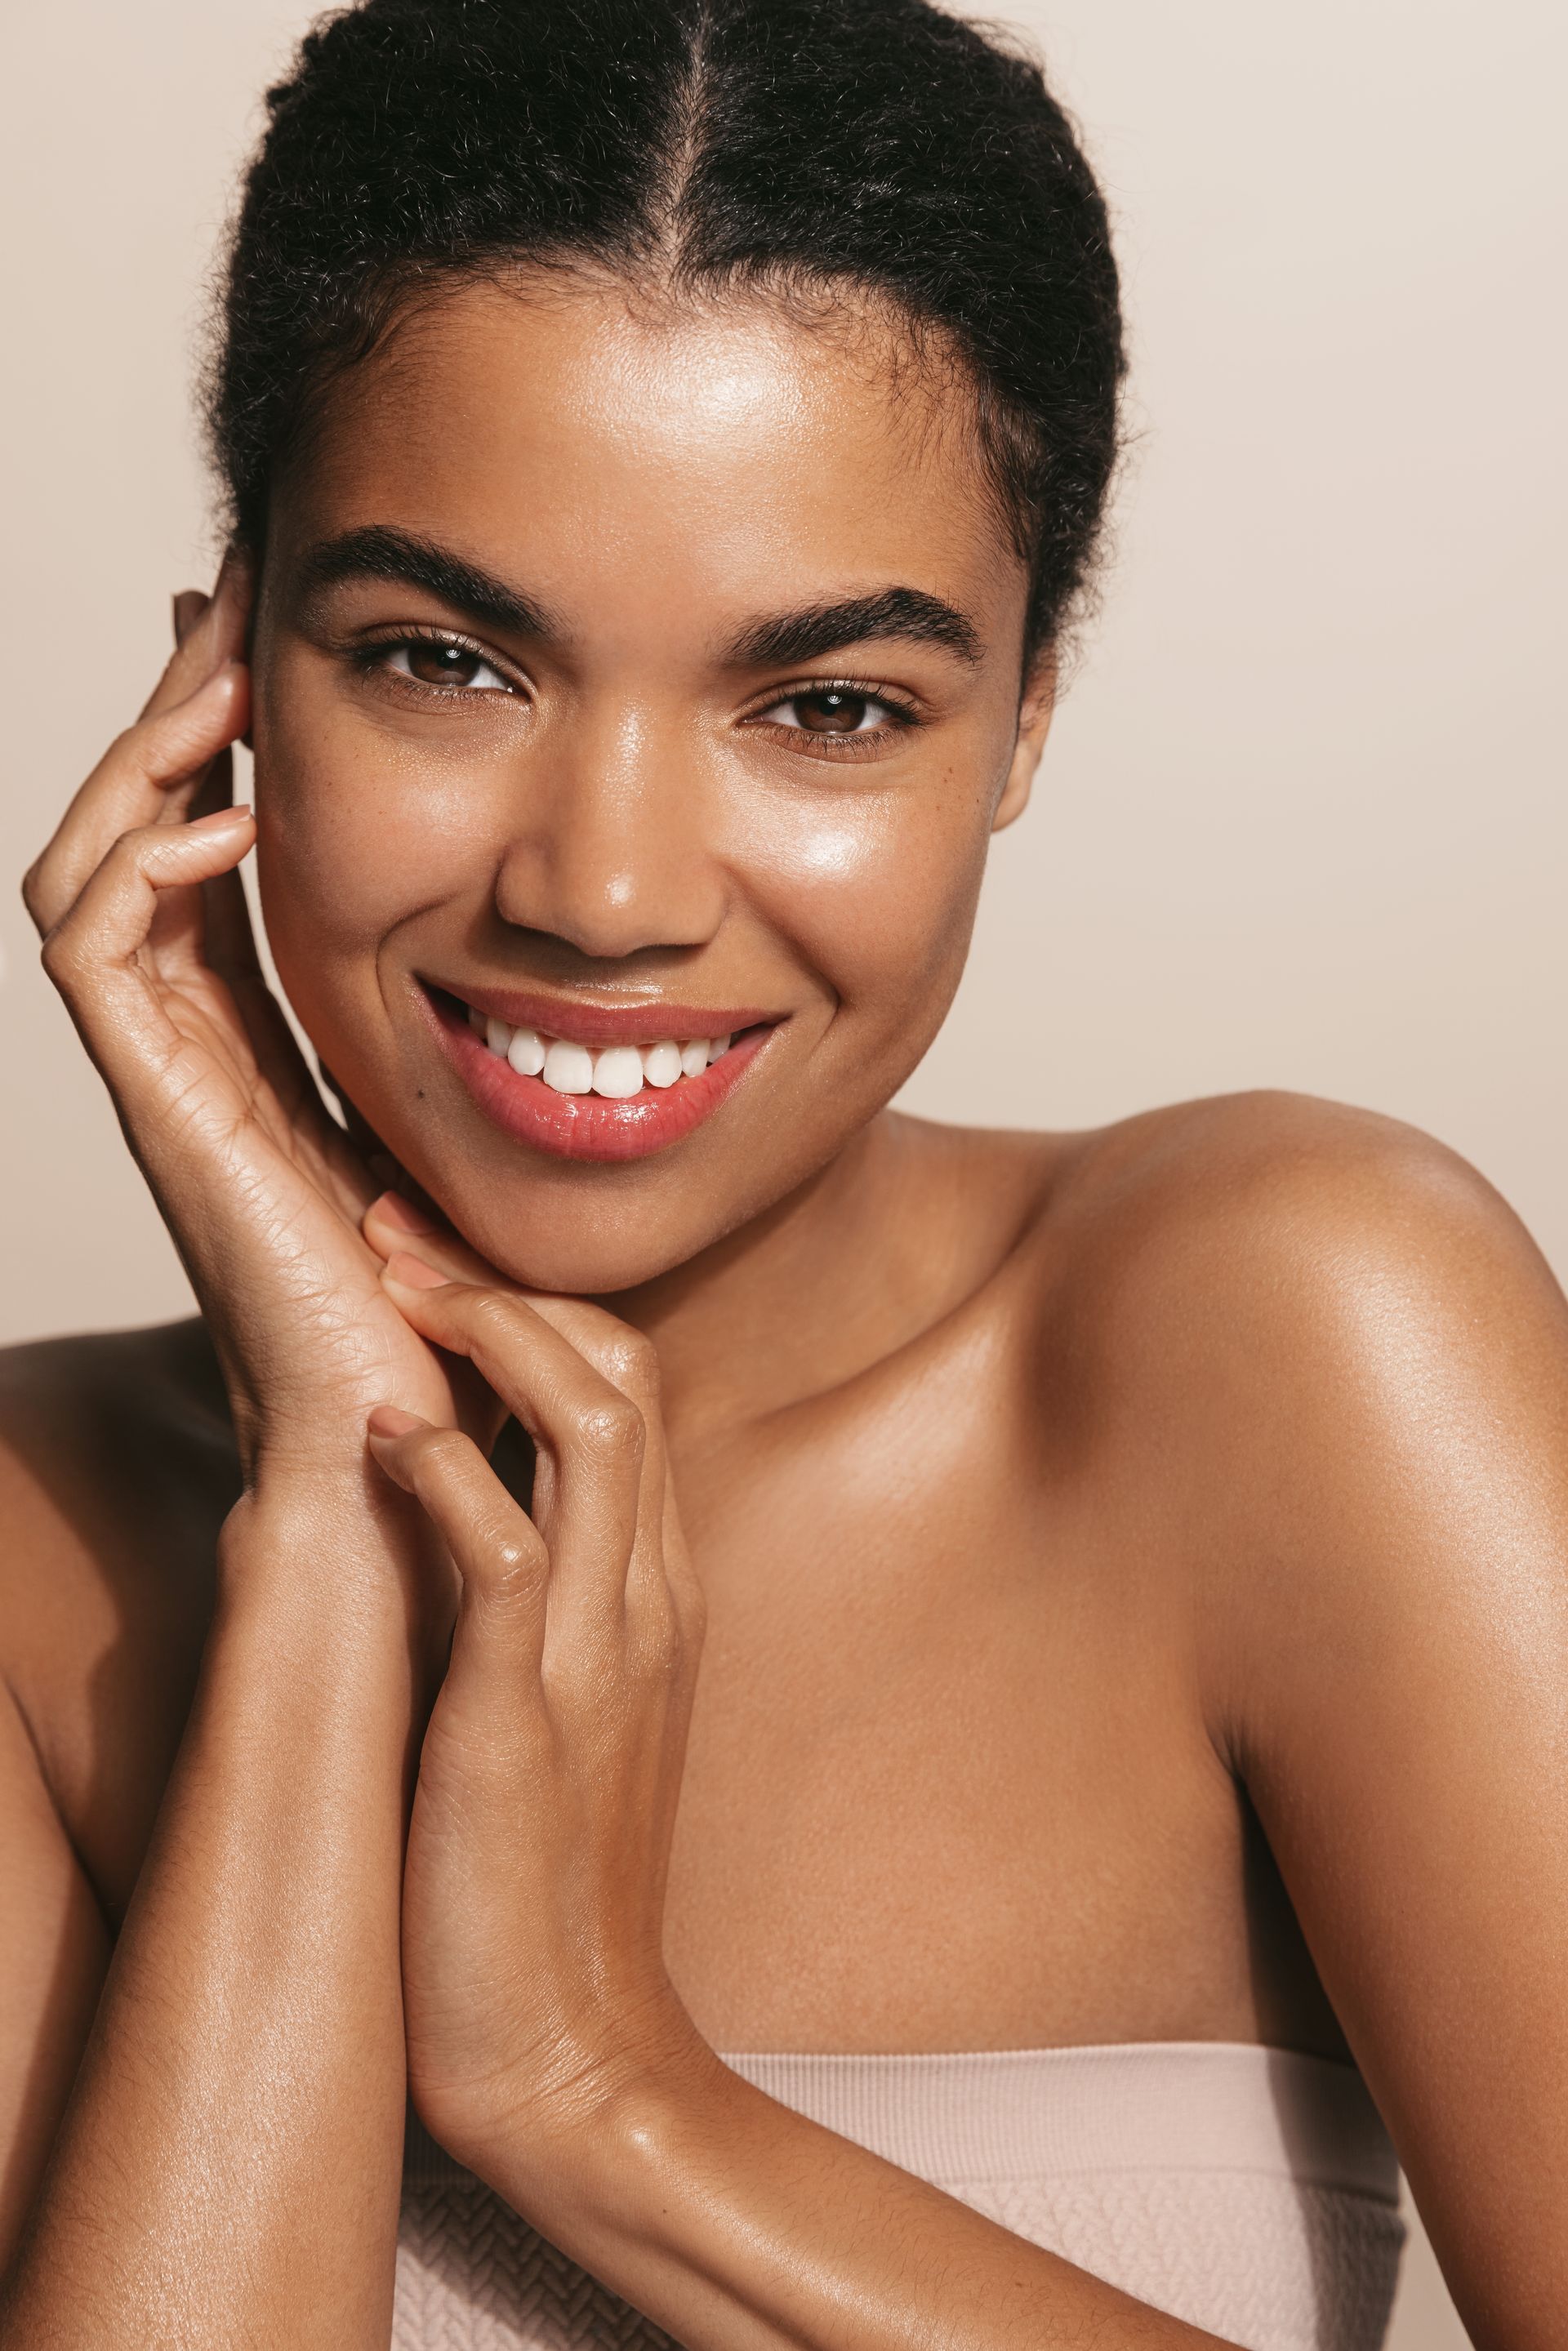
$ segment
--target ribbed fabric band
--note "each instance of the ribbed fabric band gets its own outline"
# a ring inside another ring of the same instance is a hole
[[[768,2053],[728,2055],[724,2062],[777,2100],[926,2179],[988,2179],[1051,2177],[1086,2171],[1245,2171],[1397,2201],[1397,2168],[1386,2131],[1358,2072],[1346,2064],[1249,2044],[1171,2043],[1018,2051],[899,2055]]]
[[[1243,2172],[1397,2202],[1397,2165],[1386,2132],[1358,2072],[1346,2064],[1249,2044],[1173,2042],[1019,2051],[902,2054],[740,2053],[723,2062],[780,2103],[933,2182],[1031,2179],[1092,2172]],[[411,2119],[403,2175],[409,2188],[435,2187],[467,2176]]]

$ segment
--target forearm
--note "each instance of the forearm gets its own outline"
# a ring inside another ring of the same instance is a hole
[[[693,2067],[675,2089],[636,2088],[568,2148],[542,2165],[526,2130],[484,2166],[492,2185],[575,2259],[695,2351],[1079,2351],[1087,2339],[1108,2351],[1214,2351],[1220,2338],[1147,2307],[852,2143],[780,2105],[714,2060]]]
[[[332,1519],[292,1499],[246,1503],[225,1529],[221,1594],[193,1714],[27,2237],[7,2284],[0,2335],[5,2350],[152,2346],[384,2345],[387,2336],[404,2086],[398,1951],[403,1792],[413,1699],[411,1631],[389,1542],[367,1510]]]

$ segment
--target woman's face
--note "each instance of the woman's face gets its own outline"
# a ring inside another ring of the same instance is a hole
[[[963,966],[989,831],[1021,806],[1048,716],[1044,695],[1019,705],[1026,578],[982,490],[962,405],[891,375],[877,335],[800,327],[758,301],[649,315],[614,288],[574,282],[537,296],[472,287],[407,323],[371,361],[344,376],[275,496],[255,646],[256,792],[263,904],[281,979],[329,1069],[402,1163],[492,1262],[529,1284],[593,1293],[629,1288],[691,1258],[821,1168],[899,1087],[940,1026]]]

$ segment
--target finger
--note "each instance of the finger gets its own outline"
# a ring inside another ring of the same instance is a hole
[[[532,1311],[581,1354],[595,1371],[637,1406],[644,1426],[642,1518],[656,1552],[663,1522],[667,1468],[657,1354],[649,1342],[622,1321],[587,1301],[520,1289],[505,1281],[449,1225],[400,1191],[388,1191],[371,1204],[362,1226],[371,1246],[387,1261],[401,1251],[452,1282],[501,1289],[524,1300]]]
[[[203,900],[204,952],[209,967],[232,983],[253,982],[262,988],[266,986],[244,883],[237,869],[204,886]],[[184,808],[180,805],[180,795],[171,795],[164,812],[170,819],[200,818],[233,805],[233,751],[225,747],[212,759]]]
[[[212,601],[204,591],[190,590],[177,592],[171,601],[175,645],[177,650],[210,606]]]
[[[267,983],[256,945],[250,907],[237,865],[202,886],[203,952],[206,966],[228,984],[255,1051],[284,1102],[291,1106],[316,1101],[317,1088],[290,1029]],[[250,585],[247,560],[231,551],[214,598],[196,590],[183,590],[172,600],[176,644],[181,646],[234,582],[231,609],[214,642],[244,653]],[[178,793],[167,796],[163,816],[197,820],[233,805],[234,766],[232,749],[225,748],[210,761],[183,810]]]
[[[41,934],[50,932],[62,919],[113,842],[129,829],[158,814],[167,789],[194,777],[243,730],[248,717],[248,674],[242,664],[226,662],[181,704],[140,722],[119,737],[78,791],[54,838],[26,878],[23,897]]]
[[[524,1299],[532,1311],[579,1351],[600,1374],[633,1400],[658,1426],[650,1430],[663,1443],[662,1419],[657,1415],[659,1382],[656,1354],[645,1341],[622,1322],[587,1301],[511,1285],[441,1217],[423,1196],[411,1199],[412,1178],[400,1170],[399,1185],[373,1199],[365,1214],[365,1238],[384,1260],[400,1252],[413,1256],[450,1280],[501,1288]]]
[[[410,1324],[432,1343],[469,1360],[532,1437],[538,1455],[532,1514],[548,1544],[552,1562],[552,1608],[558,1602],[563,1627],[579,1632],[621,1624],[632,1550],[639,1530],[645,1448],[643,1417],[632,1400],[612,1384],[519,1294],[497,1288],[448,1280],[428,1264],[406,1252],[394,1255],[382,1275],[383,1285]]]
[[[370,1414],[367,1434],[370,1450],[388,1477],[418,1500],[449,1550],[463,1582],[447,1680],[459,1676],[515,1700],[518,1685],[537,1681],[545,1638],[550,1556],[539,1531],[497,1479],[473,1441],[455,1428],[438,1427],[398,1407],[379,1406]],[[512,1706],[491,1708],[497,1734],[505,1736],[515,1718]]]
[[[245,854],[254,832],[250,810],[238,808],[177,829],[152,824],[126,834],[112,848],[61,922],[47,934],[43,958],[47,971],[65,999],[86,1041],[100,1061],[105,1048],[153,1035],[165,1042],[176,1033],[137,956],[151,930],[162,891],[199,883]]]
[[[247,558],[233,549],[225,557],[211,598],[193,590],[182,590],[173,600],[172,614],[175,648],[141,714],[143,718],[158,716],[189,695],[205,677],[228,659],[244,659],[252,580]]]
[[[265,985],[244,885],[237,870],[203,886],[204,956],[209,967],[234,986],[242,981]],[[233,804],[233,751],[225,748],[214,757],[187,795],[171,791],[162,813],[165,820],[199,818]],[[176,646],[181,646],[219,601],[197,590],[183,590],[172,600]],[[244,654],[244,605],[238,605],[226,633],[220,629],[216,642],[220,650],[231,644],[237,654]],[[297,1050],[288,1037],[289,1050],[297,1059]]]
[[[397,1171],[398,1187],[385,1190],[367,1207],[362,1225],[367,1242],[385,1262],[400,1252],[411,1255],[451,1280],[497,1287],[502,1278],[420,1198],[413,1198],[402,1186],[413,1185],[404,1171]],[[369,1162],[373,1172],[386,1176],[396,1165],[379,1154]]]
[[[531,1311],[583,1354],[592,1367],[635,1403],[644,1421],[643,1459],[636,1529],[626,1576],[627,1615],[655,1651],[668,1649],[672,1628],[676,1646],[695,1670],[706,1625],[706,1601],[685,1541],[668,1467],[656,1353],[643,1336],[590,1301],[532,1291],[521,1293]],[[391,1189],[372,1202],[362,1222],[367,1240],[384,1260],[402,1252],[454,1282],[507,1288],[493,1269],[430,1207]]]
[[[583,1356],[601,1376],[636,1406],[644,1434],[638,1521],[627,1573],[625,1602],[629,1626],[648,1658],[666,1668],[683,1661],[694,1670],[704,1632],[705,1603],[680,1527],[669,1468],[657,1352],[646,1336],[589,1301],[547,1293],[528,1292],[528,1305]]]

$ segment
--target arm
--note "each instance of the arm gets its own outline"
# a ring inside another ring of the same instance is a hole
[[[688,2062],[662,2078],[652,2070],[600,2110],[582,2114],[547,2171],[531,2118],[481,2160],[482,2175],[547,2234],[694,2351],[1216,2351],[1221,2338],[1157,2311],[1016,2235],[932,2186],[772,2100],[718,2064]]]
[[[854,2144],[789,2110],[730,2073],[699,2037],[664,1973],[660,1933],[664,1871],[700,1635],[701,1611],[666,1479],[654,1362],[646,1343],[583,1302],[509,1291],[461,1278],[463,1252],[441,1238],[403,1238],[386,1275],[393,1297],[426,1339],[476,1363],[539,1447],[531,1520],[512,1502],[467,1439],[402,1413],[372,1417],[371,1449],[394,1480],[422,1502],[446,1539],[465,1580],[450,1665],[423,1745],[404,1877],[404,1973],[411,2089],[431,2133],[556,2242],[694,2351],[1198,2351],[1218,2339],[1134,2301]]]
[[[383,1532],[280,1495],[243,1503],[224,1531],[219,1604],[191,1719],[37,2203],[0,2299],[0,2345],[108,2351],[127,2345],[384,2346],[389,2329],[404,2087],[398,1972],[398,1903],[404,1773],[412,1706],[409,1629]],[[14,1784],[5,1824],[7,1880],[24,1868],[54,1915],[17,1914],[25,1967],[6,1982],[7,2053],[21,2073],[41,2054],[57,2095],[67,2087],[101,1958],[85,1890],[35,1769]],[[66,2010],[46,2039],[28,1984],[51,1975]],[[15,2168],[36,2169],[46,2096]]]
[[[384,1299],[357,1221],[376,1188],[325,1110],[257,971],[235,870],[253,836],[248,812],[223,808],[188,822],[197,793],[225,798],[226,749],[246,717],[243,584],[230,566],[218,594],[188,631],[147,710],[89,778],[26,886],[50,971],[100,1072],[189,1271],[224,1368],[246,1489],[222,1538],[216,1614],[186,1735],[82,2055],[104,1956],[82,1881],[30,1756],[0,1822],[4,1862],[41,1891],[43,1906],[13,1927],[0,2067],[12,2090],[5,2157],[9,2210],[32,2213],[0,2288],[3,2351],[158,2344],[199,2351],[252,2342],[286,2351],[384,2344],[391,2292],[404,2083],[398,1959],[400,1849],[417,1684],[450,1621],[448,1582],[400,1497],[368,1484],[361,1433],[369,1405],[392,1395],[448,1420],[460,1402],[445,1373]],[[28,1541],[26,1510],[8,1534]]]
[[[1336,2012],[1389,2126],[1452,2294],[1478,2351],[1544,2351],[1561,2342],[1568,2300],[1568,1310],[1530,1239],[1488,1186],[1433,1145],[1383,1131],[1346,1162],[1307,1157],[1231,1222],[1227,1269],[1212,1268],[1230,1333],[1224,1350],[1191,1355],[1192,1311],[1167,1325],[1180,1381],[1231,1434],[1225,1476],[1196,1430],[1169,1457],[1207,1465],[1207,1491],[1186,1496],[1186,1521],[1205,1555],[1203,1644],[1217,1739],[1249,1787]]]

